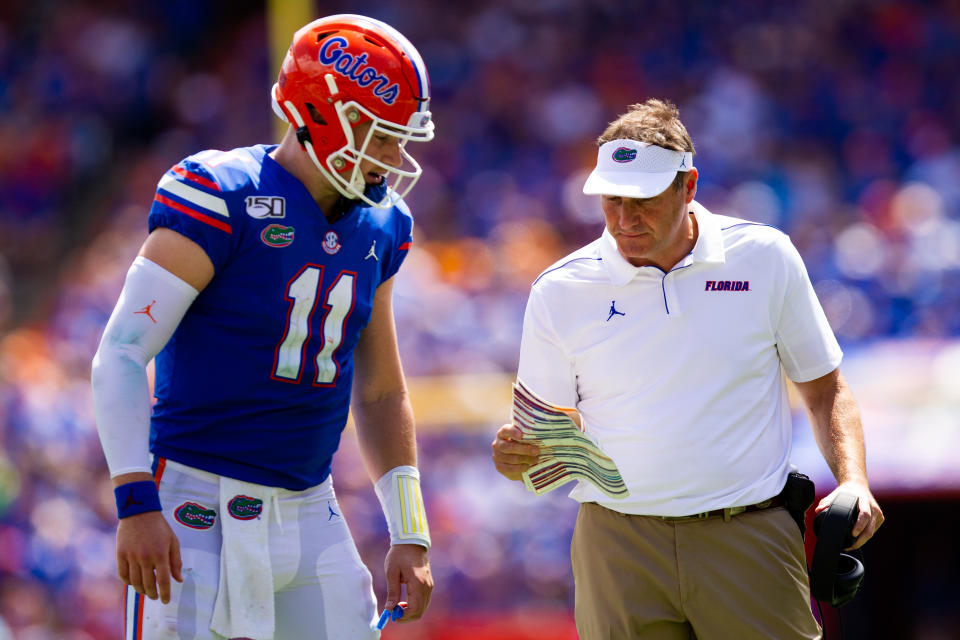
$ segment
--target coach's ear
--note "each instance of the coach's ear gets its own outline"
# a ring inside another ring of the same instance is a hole
[[[686,179],[684,187],[685,201],[688,204],[693,201],[697,191],[698,177],[698,170],[695,168],[691,168],[686,174]]]

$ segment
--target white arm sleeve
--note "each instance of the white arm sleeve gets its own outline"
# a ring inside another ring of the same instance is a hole
[[[96,424],[111,476],[140,471],[150,472],[149,445],[150,401],[146,365],[160,351],[170,338],[189,307],[198,294],[197,290],[173,274],[139,255],[128,271],[124,287],[105,329],[92,365],[92,386]]]

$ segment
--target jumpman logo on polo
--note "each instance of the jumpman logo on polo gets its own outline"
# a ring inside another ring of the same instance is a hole
[[[612,300],[608,317],[606,322],[608,322],[616,315],[626,316],[626,314],[615,309],[615,300]]]
[[[370,248],[368,253],[365,257],[364,260],[368,259],[372,257],[377,261],[379,261],[375,251],[376,240],[374,240]]]
[[[143,314],[149,317],[154,323],[158,323],[152,315],[151,310],[152,306],[157,302],[154,299],[150,304],[146,305],[143,309],[134,312],[134,314]]]
[[[333,517],[341,517],[339,513],[335,512],[332,508],[332,507],[329,500],[328,503],[328,508],[329,512],[328,521],[332,520]]]

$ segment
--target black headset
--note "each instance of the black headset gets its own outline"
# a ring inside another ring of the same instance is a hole
[[[838,607],[848,603],[856,594],[864,578],[864,567],[860,559],[842,551],[852,545],[854,541],[852,531],[859,514],[858,497],[849,493],[839,493],[828,508],[817,515],[813,522],[813,528],[817,538],[810,574],[811,591],[814,598]]]

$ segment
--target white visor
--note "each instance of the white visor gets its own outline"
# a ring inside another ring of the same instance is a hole
[[[619,139],[604,143],[599,147],[597,166],[590,174],[583,188],[583,193],[589,195],[611,195],[634,198],[650,198],[658,195],[668,188],[678,172],[686,172],[693,168],[693,153],[676,151],[647,143],[629,139]]]

